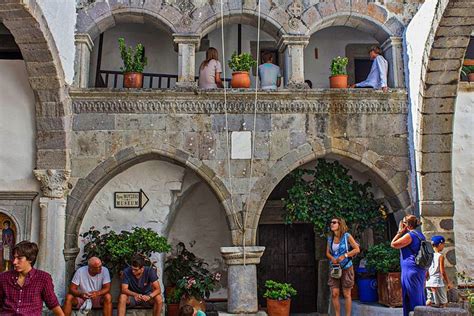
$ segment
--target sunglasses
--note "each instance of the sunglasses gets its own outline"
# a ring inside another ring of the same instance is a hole
[[[340,223],[337,221],[331,221],[330,224],[335,224],[333,225],[338,224]]]

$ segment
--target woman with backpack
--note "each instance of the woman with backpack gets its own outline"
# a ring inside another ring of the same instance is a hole
[[[403,308],[404,316],[408,316],[410,312],[417,306],[422,306],[426,304],[424,285],[425,285],[426,269],[423,265],[420,265],[420,261],[416,259],[422,246],[422,242],[426,240],[425,236],[422,233],[415,230],[420,224],[420,222],[415,215],[409,215],[404,217],[400,223],[398,231],[391,243],[392,248],[401,249],[401,280],[402,290]]]
[[[354,285],[354,271],[352,263],[352,258],[360,252],[359,245],[348,231],[349,230],[344,219],[335,216],[330,223],[330,235],[328,239],[326,254],[327,257],[330,261],[330,271],[328,284],[331,290],[331,297],[335,312],[335,316],[340,316],[340,304],[339,299],[341,284],[345,303],[345,315],[350,316],[352,304],[351,290]]]

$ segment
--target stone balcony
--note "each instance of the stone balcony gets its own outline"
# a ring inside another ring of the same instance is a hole
[[[145,89],[138,90],[120,89],[71,89],[70,93],[74,113],[155,113],[210,114],[225,113],[224,90],[205,90],[186,91],[170,89],[165,90]],[[257,97],[257,113],[280,114],[289,113],[318,113],[322,114],[341,113],[407,113],[407,95],[404,89],[393,89],[386,93],[369,89],[326,89],[296,90],[282,89],[277,91],[259,91]],[[227,113],[254,113],[255,107],[255,90],[228,89],[226,93],[227,105]]]

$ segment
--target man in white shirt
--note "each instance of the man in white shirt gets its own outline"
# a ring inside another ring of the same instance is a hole
[[[73,306],[76,308],[88,310],[92,308],[99,308],[102,306],[104,316],[112,316],[112,297],[110,293],[111,283],[110,275],[108,270],[106,267],[102,267],[102,263],[100,259],[96,257],[93,257],[88,260],[88,266],[84,266],[78,269],[75,273],[69,288],[69,294],[67,294],[63,309],[65,316],[71,315]]]
[[[382,52],[381,48],[377,46],[372,46],[369,52],[370,59],[373,61],[367,80],[351,85],[351,88],[366,88],[381,89],[385,92],[389,91],[388,90],[387,82],[388,64],[387,60],[382,56]]]

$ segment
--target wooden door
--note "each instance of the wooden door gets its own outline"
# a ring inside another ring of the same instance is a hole
[[[277,281],[291,283],[298,292],[298,295],[292,299],[291,310],[292,313],[307,313],[316,311],[316,268],[315,261],[314,232],[311,224],[296,224],[292,225],[276,224],[269,225],[259,225],[259,245],[267,247],[266,248],[258,268],[259,297],[259,301],[262,306],[265,306],[265,299],[262,297],[265,280],[271,279]]]

